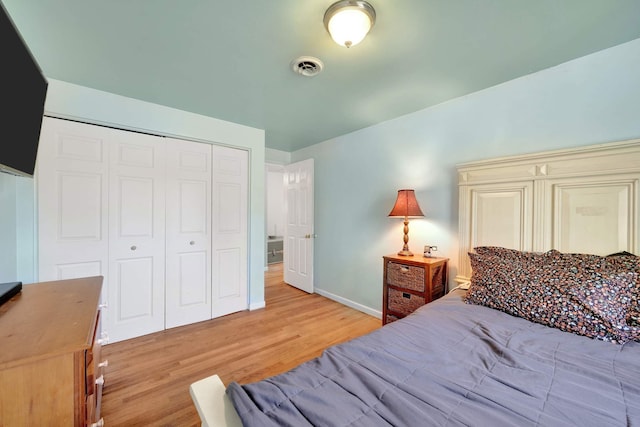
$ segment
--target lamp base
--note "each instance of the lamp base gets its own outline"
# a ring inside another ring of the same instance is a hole
[[[401,250],[403,251],[399,251],[397,254],[401,256],[412,256],[414,255],[411,251],[407,250]]]

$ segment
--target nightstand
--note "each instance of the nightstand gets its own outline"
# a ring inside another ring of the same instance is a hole
[[[404,317],[411,313],[421,306],[445,295],[447,284],[447,272],[448,258],[426,257],[419,255],[410,256],[388,255],[383,257],[383,269],[384,273],[383,284],[383,325]]]

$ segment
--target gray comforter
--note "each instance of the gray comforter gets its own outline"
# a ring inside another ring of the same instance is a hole
[[[443,298],[425,306],[406,318],[387,325],[367,335],[327,349],[321,356],[285,373],[248,385],[229,384],[227,392],[245,426],[460,426],[640,426],[640,343],[632,342],[620,345],[595,340],[526,321],[489,308],[465,304],[461,301],[462,291],[454,291]]]

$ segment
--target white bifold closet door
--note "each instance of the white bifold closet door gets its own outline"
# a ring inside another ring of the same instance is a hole
[[[46,281],[100,275],[104,276],[101,330],[110,343],[243,310],[248,307],[248,151],[133,132],[65,120],[45,117],[41,133],[36,174],[38,215],[39,281]]]
[[[91,133],[87,133],[84,124],[45,117],[42,124],[35,178],[38,214],[38,245],[39,281],[68,279],[101,275],[108,281],[108,195],[108,142],[111,137],[111,129],[94,126]],[[106,290],[103,284],[103,302]]]
[[[221,146],[213,146],[213,209],[212,214],[213,234],[214,238],[212,244],[212,317],[217,317],[246,309],[248,302],[248,280],[247,276],[248,264],[248,201],[248,152]]]
[[[211,165],[212,145],[167,138],[166,243],[166,327],[170,328],[209,319],[211,318],[211,183],[212,174]]]
[[[108,331],[110,340],[117,341],[162,330],[165,322],[164,301],[165,279],[165,145],[162,137],[114,130],[109,143],[110,154],[109,185],[109,271],[108,300],[109,314]]]

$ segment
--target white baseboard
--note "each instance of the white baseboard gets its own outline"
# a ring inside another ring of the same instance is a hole
[[[250,303],[249,306],[249,311],[257,310],[258,309],[262,309],[266,307],[265,301],[259,301],[261,302]]]
[[[329,299],[333,300],[347,306],[370,315],[379,318],[377,319],[382,319],[382,312],[363,305],[339,296],[326,291],[321,289],[315,288],[314,292]]]

